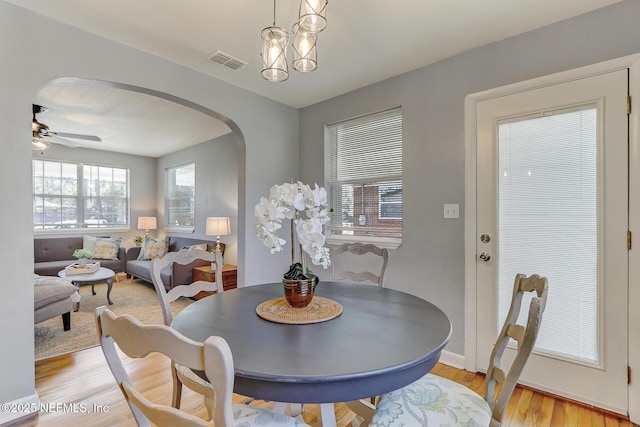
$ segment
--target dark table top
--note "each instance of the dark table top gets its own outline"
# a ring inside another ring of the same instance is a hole
[[[451,323],[445,314],[433,304],[410,294],[376,286],[320,281],[315,294],[340,302],[345,310],[339,317],[325,322],[302,325],[289,325],[271,322],[258,317],[255,310],[260,303],[283,295],[282,283],[277,283],[239,288],[210,296],[194,303],[182,310],[173,320],[172,326],[187,337],[203,342],[211,335],[221,335],[229,344],[233,355],[235,370],[234,391],[243,395],[267,400],[297,403],[330,403],[369,397],[399,388],[414,381],[430,371],[438,360],[451,335]]]

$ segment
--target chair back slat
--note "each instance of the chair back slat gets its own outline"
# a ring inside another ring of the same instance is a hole
[[[518,342],[518,346],[520,344],[524,338],[525,332],[526,330],[524,326],[511,324],[508,328],[507,333],[507,335]]]
[[[144,325],[131,315],[123,315],[117,316],[109,310],[96,314],[99,324],[99,332],[102,337],[109,338],[117,343],[120,350],[130,357],[135,358],[142,358],[153,352],[162,353],[177,363],[200,370],[204,370],[203,359],[203,343],[192,340],[184,336],[173,329],[164,325]]]
[[[122,388],[126,398],[137,408],[147,420],[157,426],[174,426],[197,427],[211,427],[211,424],[197,417],[174,408],[162,405],[158,405],[153,403],[147,399],[139,392],[128,383],[123,383]]]
[[[385,248],[381,248],[371,244],[365,244],[358,242],[354,243],[346,243],[331,249],[332,257],[332,280],[348,280],[358,282],[364,282],[368,281],[376,284],[382,287],[384,282],[384,277],[388,261],[388,250]],[[359,257],[369,254],[376,256],[380,258],[380,268],[377,272],[371,271],[354,271],[350,269],[339,269],[338,264],[340,264],[340,254],[348,254]]]
[[[201,291],[221,291],[222,285],[222,254],[219,252],[210,252],[198,249],[183,249],[176,252],[169,252],[161,258],[152,260],[150,270],[153,284],[160,301],[165,325],[169,326],[173,318],[170,303],[181,297],[191,297],[196,295]],[[192,284],[176,286],[167,292],[161,277],[161,271],[172,263],[176,263],[182,265],[187,265],[198,259],[200,259],[214,263],[216,270],[216,282],[208,282],[204,281],[198,282],[196,288],[191,288]]]
[[[494,367],[490,375],[494,378],[496,382],[501,384],[505,382],[506,375],[505,371],[497,367]]]

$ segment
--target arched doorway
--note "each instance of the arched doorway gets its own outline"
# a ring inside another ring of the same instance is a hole
[[[198,181],[194,228],[185,236],[206,239],[204,225],[206,216],[230,216],[233,235],[223,237],[227,247],[225,263],[238,264],[238,213],[241,209],[244,178],[244,137],[233,121],[216,112],[187,100],[154,90],[120,83],[80,78],[65,77],[51,80],[37,92],[33,102],[50,110],[37,116],[38,121],[45,123],[55,132],[98,135],[102,142],[88,141],[67,138],[78,145],[71,147],[56,143],[49,149],[42,152],[34,151],[34,158],[62,160],[112,166],[120,162],[130,170],[131,197],[128,227],[106,231],[105,234],[123,238],[123,244],[132,245],[135,235],[141,233],[136,227],[137,216],[158,216],[158,235],[175,234],[176,230],[163,232],[164,216],[163,180],[164,165],[181,164],[187,156],[198,162],[196,173],[200,172],[207,177]],[[177,145],[176,152],[169,152],[170,148],[158,149],[159,134],[173,132],[174,138],[184,137],[177,132],[188,133],[193,140]],[[129,126],[136,137],[127,143],[139,145],[120,149],[111,139],[126,131]],[[57,229],[49,233],[36,233],[36,237],[55,237]],[[227,171],[223,175],[215,172],[223,168]],[[136,125],[144,129],[133,129]]]

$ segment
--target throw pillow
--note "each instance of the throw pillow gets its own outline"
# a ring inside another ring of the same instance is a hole
[[[122,240],[122,237],[115,238],[107,237],[99,237],[98,236],[97,241],[102,241],[114,244],[117,248],[119,252]]]
[[[90,253],[93,253],[97,239],[97,237],[93,236],[83,236],[83,250],[84,250]]]
[[[118,259],[122,237],[115,238],[111,238],[97,237],[92,258],[95,259]]]
[[[206,243],[201,243],[203,244],[198,244],[190,246],[184,246],[180,249],[195,250],[202,250],[207,251],[208,247]]]
[[[161,258],[167,253],[168,243],[168,239],[155,239],[146,235],[139,255],[137,259],[140,260],[150,260],[156,258]]]
[[[119,247],[115,243],[105,240],[98,240],[95,245],[92,258],[94,259],[117,260],[118,258]]]

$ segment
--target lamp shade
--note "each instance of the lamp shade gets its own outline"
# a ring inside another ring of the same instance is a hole
[[[138,220],[138,224],[137,228],[140,229],[149,230],[153,230],[157,229],[157,222],[156,217],[139,217]]]
[[[230,235],[230,221],[229,217],[207,217],[206,222],[205,234],[208,235],[217,236]]]

